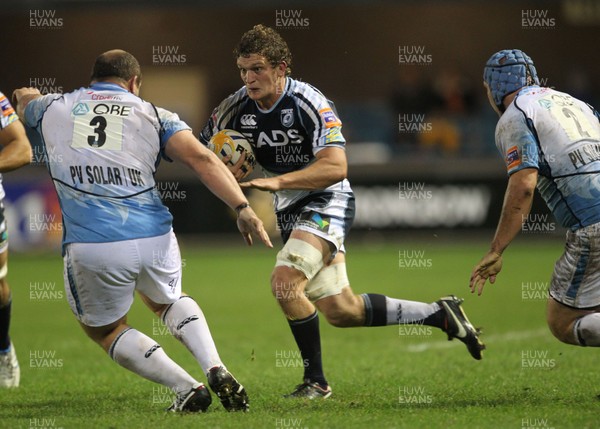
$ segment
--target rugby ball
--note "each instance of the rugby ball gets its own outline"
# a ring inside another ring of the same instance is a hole
[[[241,168],[245,176],[254,170],[256,163],[256,159],[252,147],[244,135],[234,130],[224,129],[215,134],[209,141],[208,148],[212,151],[222,160],[227,157],[231,157],[227,162],[228,165],[235,165],[238,161],[241,155],[245,152],[246,158]]]

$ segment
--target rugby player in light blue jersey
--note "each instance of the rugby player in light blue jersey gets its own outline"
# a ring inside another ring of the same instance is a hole
[[[519,49],[500,51],[491,56],[484,69],[484,82],[491,106],[500,116],[496,129],[496,145],[506,163],[509,179],[500,220],[489,251],[473,269],[470,281],[471,291],[481,294],[487,280],[493,284],[502,267],[502,254],[521,229],[530,212],[534,192],[536,187],[556,219],[567,230],[565,251],[555,265],[550,284],[547,311],[548,326],[556,338],[568,344],[584,346],[600,346],[600,218],[600,116],[593,107],[567,94],[550,88],[540,87],[536,69],[530,57]]]
[[[20,379],[20,370],[15,350],[9,334],[12,302],[11,291],[7,281],[8,265],[8,238],[7,223],[5,218],[3,201],[5,194],[2,184],[2,178],[0,174],[0,387],[18,387]],[[24,128],[10,102],[4,94],[0,92],[0,145],[2,149],[0,153],[0,173],[7,172],[18,168],[31,162],[32,150]]]
[[[136,290],[149,308],[161,318],[168,330],[190,350],[207,376],[209,384],[227,410],[247,410],[248,399],[244,388],[223,365],[202,312],[195,300],[181,292],[182,268],[179,247],[172,229],[172,217],[155,187],[154,174],[161,158],[179,161],[190,168],[213,193],[238,212],[237,226],[248,244],[252,244],[252,235],[257,235],[268,247],[272,246],[260,220],[255,215],[233,176],[215,155],[198,142],[187,125],[175,114],[155,106],[138,97],[141,81],[141,69],[135,57],[125,51],[111,50],[99,56],[94,65],[90,86],[65,94],[42,95],[34,87],[15,90],[18,110],[27,125],[39,132],[46,152],[61,155],[49,158],[48,168],[60,201],[64,226],[63,249],[65,289],[71,308],[87,335],[100,345],[116,363],[141,376],[170,388],[177,395],[169,411],[205,411],[212,401],[207,388],[168,357],[155,341],[127,324],[127,316]]]
[[[327,398],[332,392],[322,367],[318,309],[333,326],[342,327],[418,324],[438,327],[447,333],[449,339],[458,338],[467,345],[469,351],[475,359],[480,359],[484,347],[460,306],[462,300],[450,295],[430,304],[397,299],[373,293],[358,295],[352,293],[346,272],[344,240],[354,219],[355,209],[354,196],[348,180],[344,138],[341,131],[341,122],[332,103],[318,90],[309,84],[290,77],[292,56],[286,43],[275,30],[258,24],[243,35],[235,53],[238,67],[244,86],[226,99],[214,111],[200,136],[201,142],[208,144],[212,136],[223,129],[233,129],[244,134],[252,145],[257,161],[267,176],[240,183],[243,188],[252,188],[273,192],[278,225],[285,247],[278,253],[271,279],[271,289],[286,317],[304,362],[303,380],[288,397]],[[243,155],[236,165],[230,168],[239,181],[245,176]]]

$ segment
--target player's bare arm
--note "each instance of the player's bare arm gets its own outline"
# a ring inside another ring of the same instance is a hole
[[[190,130],[183,130],[176,133],[169,139],[165,148],[166,154],[172,159],[183,163],[193,170],[205,186],[231,208],[238,212],[238,227],[248,245],[252,245],[252,235],[256,234],[267,247],[273,246],[265,230],[262,222],[248,205],[247,200],[229,169],[209,150],[195,138]]]
[[[14,121],[0,132],[0,144],[3,148],[0,152],[0,172],[2,173],[14,170],[31,162],[32,150],[24,128],[20,121]]]
[[[342,148],[333,147],[320,150],[315,156],[317,160],[303,169],[280,175],[275,177],[254,179],[240,184],[241,188],[254,188],[266,191],[278,191],[284,189],[311,190],[324,189],[346,178],[347,174],[347,162],[345,152]]]
[[[497,229],[489,251],[475,267],[472,272],[470,280],[471,293],[477,291],[480,296],[482,292],[487,279],[494,284],[497,274],[502,270],[502,254],[521,229],[523,221],[529,214],[537,182],[538,170],[533,168],[526,168],[511,175],[507,187],[501,215]]]
[[[30,101],[34,99],[43,96],[37,88],[29,87],[24,87],[15,90],[12,96],[13,100],[16,104],[15,109],[16,107],[17,114],[20,118],[24,118],[24,111]]]

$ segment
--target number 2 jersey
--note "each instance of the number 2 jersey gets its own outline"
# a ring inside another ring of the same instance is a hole
[[[338,118],[332,103],[320,92],[309,84],[287,77],[283,94],[269,110],[262,110],[248,95],[244,86],[223,101],[215,110],[200,135],[201,142],[207,145],[212,136],[222,129],[232,129],[244,134],[252,146],[257,160],[267,177],[271,177],[302,169],[313,162],[318,151],[330,147],[345,148],[345,140],[341,132],[341,122]],[[315,191],[299,190],[283,190],[275,192],[275,211],[281,210],[313,193],[352,192],[349,182],[345,179],[322,190]]]
[[[598,114],[591,106],[567,94],[548,88],[532,86],[522,89],[500,119],[496,129],[496,144],[505,160],[509,175],[525,168],[538,168],[539,176],[537,188],[555,217],[562,226],[575,230],[585,226],[600,222],[600,126]]]
[[[96,83],[87,88],[82,88],[67,94],[50,94],[35,99],[28,104],[24,114],[26,123],[41,135],[49,171],[59,197],[63,218],[63,244],[74,242],[111,242],[162,235],[170,231],[173,217],[161,200],[155,185],[154,174],[161,158],[168,159],[164,153],[165,144],[174,133],[189,128],[177,115],[158,108],[113,83]]]

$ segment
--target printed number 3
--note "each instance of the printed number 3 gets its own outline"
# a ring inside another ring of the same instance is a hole
[[[105,129],[107,125],[106,119],[102,116],[96,116],[90,121],[89,125],[95,127],[93,131],[96,135],[88,135],[87,140],[88,144],[93,147],[99,147],[103,146],[106,141],[106,136]],[[97,134],[97,139],[95,138]]]

